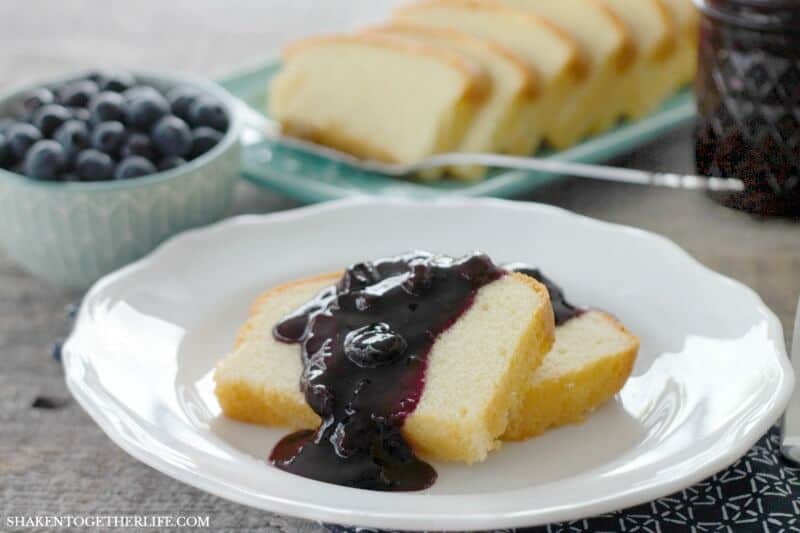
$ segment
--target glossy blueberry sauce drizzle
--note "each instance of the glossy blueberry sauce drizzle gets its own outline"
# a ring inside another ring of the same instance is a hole
[[[430,465],[416,457],[401,433],[403,421],[418,405],[424,386],[428,355],[436,338],[456,321],[472,304],[478,289],[506,274],[484,254],[476,253],[457,259],[420,252],[351,266],[335,286],[322,291],[311,301],[274,326],[273,334],[278,341],[301,344],[303,368],[301,388],[309,405],[322,419],[319,429],[299,431],[282,439],[271,452],[270,461],[283,470],[320,481],[365,489],[389,491],[423,490],[435,482],[436,472]]]
[[[526,275],[535,279],[547,288],[550,298],[554,313],[556,326],[562,325],[571,319],[577,317],[586,312],[586,310],[575,306],[568,302],[561,287],[556,284],[538,269],[522,263],[510,263],[502,266],[506,271],[513,272],[517,272]]]

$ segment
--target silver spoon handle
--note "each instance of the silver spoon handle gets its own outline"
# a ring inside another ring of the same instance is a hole
[[[411,165],[411,171],[418,171],[449,166],[474,165],[515,169],[570,175],[577,177],[681,189],[721,191],[744,191],[744,184],[740,179],[709,177],[642,171],[638,170],[555,160],[492,154],[477,154],[453,153],[433,156],[415,165]]]
[[[238,102],[237,112],[248,127],[243,140],[246,145],[268,138],[283,145],[346,163],[361,169],[394,176],[401,176],[432,169],[455,166],[480,166],[506,168],[575,176],[585,178],[680,189],[722,191],[728,192],[744,190],[744,184],[740,179],[709,177],[653,172],[532,157],[522,157],[497,154],[465,153],[449,153],[432,156],[418,163],[409,165],[389,164],[377,161],[364,161],[345,153],[299,139],[283,136],[278,124],[257,112],[242,102]]]

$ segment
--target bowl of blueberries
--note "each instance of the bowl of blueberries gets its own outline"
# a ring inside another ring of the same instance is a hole
[[[94,72],[15,90],[0,96],[0,243],[10,255],[32,273],[63,288],[85,288],[104,275],[143,256],[172,234],[219,220],[226,214],[239,173],[241,125],[234,111],[235,99],[215,83],[161,75],[118,72]]]

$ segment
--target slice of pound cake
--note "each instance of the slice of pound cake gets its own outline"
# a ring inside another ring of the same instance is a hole
[[[505,440],[521,440],[539,435],[549,429],[571,423],[581,422],[592,412],[620,391],[631,374],[639,346],[639,340],[611,315],[602,311],[581,309],[568,302],[562,289],[538,270],[523,264],[512,264],[504,267],[509,270],[524,273],[544,284],[550,296],[556,324],[556,342],[540,367],[530,376],[521,400],[512,411],[511,422],[504,436]]]
[[[412,163],[436,153],[451,151],[459,146],[477,110],[483,105],[491,90],[489,79],[479,65],[443,48],[405,41],[374,34],[363,34],[311,38],[296,43],[285,50],[283,67],[271,84],[268,100],[269,114],[280,123],[286,133],[347,152],[362,158],[394,163]]]
[[[442,47],[453,52],[460,53],[479,63],[491,78],[492,84],[491,94],[482,108],[478,111],[463,138],[458,151],[470,153],[509,153],[527,156],[539,143],[542,133],[531,127],[532,121],[527,120],[538,100],[538,75],[519,55],[493,41],[455,30],[428,27],[423,25],[396,23],[367,30],[373,32]],[[457,167],[451,170],[455,176],[466,179],[476,179],[482,176],[486,169],[471,167]]]
[[[401,7],[395,14],[393,20],[438,28],[455,29],[494,41],[514,51],[540,74],[540,104],[529,120],[544,133],[545,138],[555,145],[562,139],[576,139],[584,128],[583,124],[561,122],[558,118],[570,114],[575,102],[572,95],[584,85],[589,73],[589,64],[581,47],[570,34],[561,27],[529,10],[514,8],[498,0],[424,0]]]
[[[612,316],[602,311],[590,310],[577,315],[556,328],[556,342],[540,367],[531,375],[519,407],[512,412],[511,421],[503,438],[507,440],[521,440],[536,436],[552,428],[584,421],[586,417],[620,391],[632,372],[639,346],[639,340]]]
[[[619,79],[630,67],[635,56],[636,50],[631,33],[621,20],[604,5],[594,0],[503,0],[507,5],[530,11],[556,24],[569,33],[582,48],[589,65],[589,72],[585,82],[570,97],[570,103],[565,106],[558,119],[563,126],[557,129],[551,139],[554,146],[558,148],[569,147],[591,132],[605,130],[622,115],[624,104],[619,94],[614,90]]]
[[[498,269],[483,255],[474,255],[457,261],[417,252],[410,256],[354,265],[343,275],[338,273],[291,282],[269,290],[258,299],[237,338],[234,352],[220,362],[215,373],[216,393],[225,415],[247,422],[296,428],[334,427],[328,440],[337,446],[337,453],[357,445],[346,430],[355,426],[354,435],[371,434],[357,418],[363,409],[374,410],[401,392],[398,412],[372,414],[370,419],[397,425],[414,452],[425,457],[472,463],[484,460],[507,430],[511,411],[520,409],[523,387],[552,345],[554,334],[553,315],[547,289],[531,277]],[[355,394],[344,406],[335,407],[345,392]],[[350,364],[336,356],[339,341]],[[426,358],[418,348],[422,341],[430,343]],[[335,482],[341,472],[315,478]],[[473,283],[474,291],[457,293],[465,283]],[[415,353],[408,360],[393,359],[406,351]],[[319,388],[326,375],[333,379],[324,390]],[[347,325],[343,339],[335,332]]]

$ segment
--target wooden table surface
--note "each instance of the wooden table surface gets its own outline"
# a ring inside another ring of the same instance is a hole
[[[64,308],[81,295],[61,292],[26,274],[0,251],[0,466],[0,516],[39,514],[209,514],[214,530],[319,531],[320,525],[273,515],[234,504],[186,486],[139,463],[112,444],[68,396],[60,367],[49,355],[52,343],[67,333],[70,323]],[[370,20],[387,7],[376,0],[328,2],[264,0],[215,2],[211,0],[71,2],[6,0],[0,4],[0,90],[11,85],[96,66],[185,71],[214,78],[271,53],[289,38],[314,31],[337,29],[355,20]],[[523,199],[560,206],[589,216],[651,230],[672,239],[705,264],[754,288],[780,317],[789,339],[790,325],[800,291],[800,227],[797,222],[759,219],[720,207],[702,194],[564,179]],[[692,171],[691,129],[685,128],[614,162],[625,167],[679,171]],[[237,190],[234,212],[264,212],[292,207],[295,203],[243,184]],[[47,410],[31,407],[39,395],[67,401],[63,408]]]

